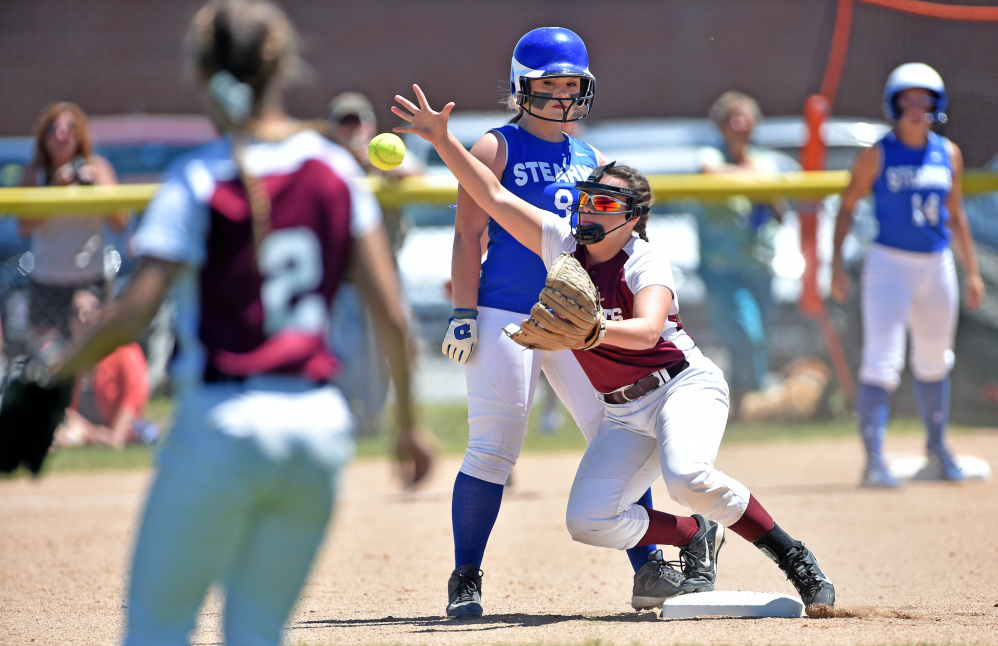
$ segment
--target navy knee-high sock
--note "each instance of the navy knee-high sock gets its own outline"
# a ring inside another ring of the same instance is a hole
[[[927,448],[929,452],[942,452],[946,450],[945,437],[948,420],[950,400],[950,380],[948,376],[937,382],[923,382],[916,379],[915,384],[916,401],[923,420],[927,435]]]
[[[869,462],[874,463],[882,461],[882,447],[890,412],[889,405],[890,394],[883,388],[870,384],[861,384],[857,399],[857,408],[860,431],[866,450]]]
[[[636,546],[625,551],[627,555],[635,572],[636,572],[647,562],[650,555],[657,550],[656,544]],[[653,508],[651,491],[650,487],[639,499],[636,503],[650,509]]]
[[[504,488],[503,484],[494,484],[459,472],[455,482],[452,499],[452,520],[455,551],[455,568],[469,564],[480,568],[487,542],[499,512]]]

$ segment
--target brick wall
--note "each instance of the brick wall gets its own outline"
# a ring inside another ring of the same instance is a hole
[[[304,56],[313,69],[308,85],[288,91],[287,108],[302,118],[321,117],[330,98],[342,89],[356,89],[372,97],[384,130],[395,121],[389,111],[393,96],[419,81],[435,103],[454,99],[460,109],[494,109],[506,88],[512,47],[523,32],[540,25],[571,27],[586,39],[598,84],[593,118],[703,116],[715,96],[733,87],[757,96],[766,114],[798,114],[806,96],[820,88],[835,16],[835,0],[630,0],[626,3],[601,0],[518,0],[482,2],[467,0],[289,0],[283,4],[302,33]],[[54,100],[75,100],[91,114],[130,112],[200,112],[201,104],[192,82],[182,75],[182,33],[201,1],[67,0],[1,0],[0,5],[0,135],[28,134],[42,106]],[[998,25],[929,20],[857,4],[851,46],[835,111],[843,115],[879,117],[882,83],[894,65],[918,59],[937,67],[950,89],[952,121],[946,133],[963,146],[969,166],[982,164],[998,152],[998,129],[993,123],[998,107]],[[961,4],[994,4],[980,0],[963,0]]]

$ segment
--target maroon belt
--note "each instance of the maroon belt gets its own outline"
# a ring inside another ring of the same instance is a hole
[[[614,405],[624,404],[635,400],[665,384],[689,366],[688,361],[684,360],[664,370],[657,371],[631,385],[620,388],[610,393],[599,393],[600,399],[606,403]]]

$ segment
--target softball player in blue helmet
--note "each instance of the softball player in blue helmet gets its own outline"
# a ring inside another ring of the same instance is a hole
[[[681,323],[672,268],[667,255],[647,240],[646,227],[652,194],[647,179],[634,169],[609,163],[601,166],[576,185],[580,196],[571,209],[577,218],[568,222],[513,195],[446,130],[452,103],[434,113],[418,85],[414,88],[419,106],[399,95],[393,112],[412,125],[395,131],[413,132],[430,141],[473,198],[549,267],[568,252],[588,273],[601,298],[606,336],[584,350],[572,350],[587,378],[586,390],[603,408],[601,424],[579,465],[568,501],[565,524],[575,541],[616,550],[660,543],[679,547],[679,562],[666,561],[657,549],[635,575],[632,603],[636,608],[659,606],[671,596],[713,590],[719,552],[729,531],[751,542],[776,563],[794,585],[809,613],[835,603],[835,589],[810,550],[785,532],[744,485],[714,466],[727,419],[730,395],[722,373],[698,348]],[[696,512],[683,518],[659,511],[641,501],[643,491],[661,475],[672,499]]]
[[[966,303],[971,310],[980,304],[984,288],[963,203],[960,183],[964,166],[959,146],[930,130],[933,123],[946,123],[947,94],[941,76],[927,64],[909,63],[897,67],[887,79],[883,97],[884,114],[894,127],[881,140],[858,155],[842,199],[834,234],[832,296],[841,302],[848,297],[851,283],[840,252],[851,225],[854,205],[872,191],[880,230],[865,258],[861,287],[863,346],[857,401],[859,428],[868,458],[861,482],[862,486],[894,488],[903,484],[886,467],[882,452],[890,410],[889,401],[900,380],[906,344],[915,384],[916,399],[926,428],[928,467],[921,477],[957,481],[964,478],[946,443],[950,382],[948,376],[955,360],[953,351],[959,307],[957,279],[951,247],[957,251],[966,272]]]
[[[527,351],[501,333],[504,326],[522,320],[534,303],[547,275],[542,261],[481,209],[464,190],[459,188],[452,265],[454,311],[442,345],[443,352],[466,367],[469,416],[469,444],[453,490],[452,513],[456,566],[449,580],[447,616],[458,618],[481,616],[481,565],[488,538],[499,512],[504,485],[520,452],[541,369],[589,442],[593,438],[602,417],[602,406],[592,395],[585,376],[571,352]],[[514,48],[510,73],[511,102],[519,112],[509,124],[487,132],[471,150],[512,193],[565,220],[578,195],[574,185],[604,161],[596,149],[563,133],[564,124],[584,118],[592,107],[596,80],[589,68],[588,52],[581,38],[570,29],[546,26],[526,33]],[[635,548],[629,555],[635,571],[645,563],[653,546]],[[484,260],[481,241],[486,231],[488,242]]]
[[[364,174],[349,152],[288,118],[280,103],[280,85],[297,63],[294,28],[277,6],[258,0],[222,0],[209,3],[196,14],[190,29],[191,56],[212,116],[224,135],[175,162],[146,211],[133,241],[140,265],[125,292],[108,306],[89,338],[75,348],[58,374],[66,378],[141,333],[172,286],[177,300],[178,351],[171,369],[177,404],[175,424],[158,455],[159,466],[146,503],[131,565],[125,644],[185,644],[209,586],[217,582],[225,589],[225,633],[227,644],[276,644],[330,520],[341,471],[352,453],[352,417],[340,391],[331,384],[339,363],[327,344],[331,303],[349,270],[381,326],[379,338],[385,340],[401,408],[397,449],[410,483],[425,476],[431,456],[413,429],[405,323],[392,257],[376,200],[357,180]]]

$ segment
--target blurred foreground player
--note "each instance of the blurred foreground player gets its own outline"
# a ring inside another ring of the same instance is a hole
[[[342,395],[330,383],[338,362],[326,346],[330,305],[349,270],[380,325],[396,386],[399,424],[397,450],[407,484],[418,482],[428,470],[431,456],[414,431],[404,322],[397,279],[375,199],[352,182],[362,172],[349,153],[289,119],[280,104],[281,87],[297,65],[295,31],[284,14],[271,3],[252,0],[226,0],[208,4],[196,14],[189,35],[190,51],[211,115],[224,135],[174,164],[147,210],[134,242],[142,263],[128,289],[108,307],[92,334],[73,353],[56,376],[67,378],[134,337],[153,316],[171,285],[176,288],[179,353],[171,369],[178,403],[174,427],[163,446],[135,548],[128,599],[126,644],[185,644],[209,585],[218,581],[225,590],[225,635],[229,644],[276,644],[325,531],[336,496],[338,477],[352,450],[352,421]]]

